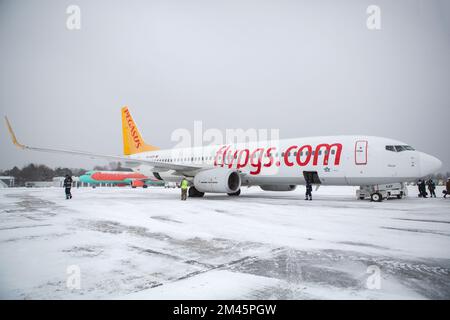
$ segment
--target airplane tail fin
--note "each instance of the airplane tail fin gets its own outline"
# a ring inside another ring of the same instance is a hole
[[[121,111],[122,115],[122,127],[123,139],[124,155],[130,155],[143,152],[150,151],[158,150],[159,148],[145,143],[135,123],[127,106],[124,106]]]

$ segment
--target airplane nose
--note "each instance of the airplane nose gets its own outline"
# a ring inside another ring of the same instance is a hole
[[[423,153],[421,153],[420,158],[420,166],[421,176],[423,177],[434,173],[440,169],[442,165],[442,162],[437,158],[433,156]]]

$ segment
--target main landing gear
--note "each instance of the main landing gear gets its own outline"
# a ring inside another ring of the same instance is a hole
[[[191,197],[203,197],[205,193],[203,192],[198,191],[194,186],[191,186],[188,191],[188,196]],[[241,189],[239,189],[235,192],[231,193],[227,193],[229,197],[230,196],[239,196],[241,192]]]
[[[188,191],[188,196],[191,197],[202,197],[204,196],[204,192],[201,192],[197,190],[194,186],[191,186]]]
[[[239,196],[241,192],[241,189],[238,189],[236,192],[232,193],[227,193],[229,197],[230,196]]]

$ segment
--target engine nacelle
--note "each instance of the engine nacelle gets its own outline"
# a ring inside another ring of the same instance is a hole
[[[220,193],[233,193],[239,190],[241,185],[241,179],[239,174],[236,170],[221,168],[214,168],[212,169],[204,170],[195,175],[193,183],[196,189],[201,192]]]
[[[265,191],[291,191],[295,190],[297,186],[295,185],[261,185],[260,188]]]

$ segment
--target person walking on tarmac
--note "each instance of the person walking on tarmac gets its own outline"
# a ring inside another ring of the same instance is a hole
[[[305,200],[312,200],[312,186],[310,182],[308,180],[306,183],[306,189]]]
[[[73,180],[72,180],[71,176],[67,174],[65,177],[63,185],[65,189],[66,199],[72,199],[71,189]]]
[[[181,200],[184,201],[187,199],[188,184],[188,180],[187,182],[186,178],[182,178],[184,179],[181,182]]]
[[[446,190],[444,191],[445,195],[444,193],[444,198],[446,198],[446,196],[450,194],[450,178],[448,178],[446,184]]]
[[[428,189],[430,193],[430,198],[432,197],[436,198],[436,196],[435,192],[436,186],[433,180],[430,178],[427,182]]]
[[[417,184],[419,192],[419,197],[427,198],[426,188],[425,181],[423,180],[419,180]]]

